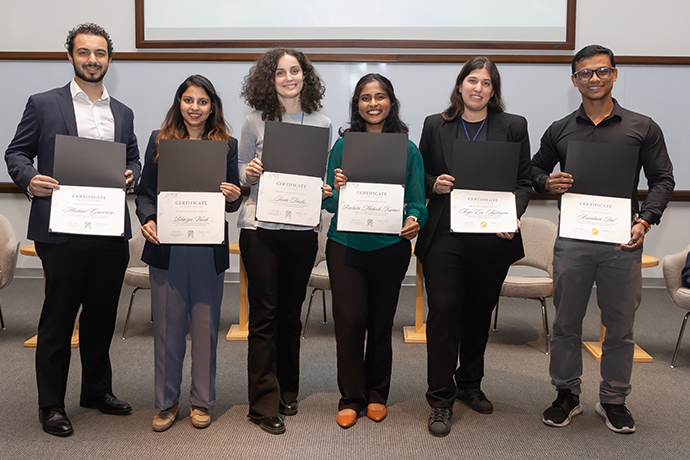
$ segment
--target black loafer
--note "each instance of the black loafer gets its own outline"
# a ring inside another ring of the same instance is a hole
[[[123,415],[128,414],[132,411],[132,407],[127,403],[121,400],[120,400],[111,393],[106,393],[105,395],[91,400],[83,399],[79,402],[81,406],[87,408],[98,408],[103,414]]]
[[[258,425],[263,430],[271,434],[278,435],[285,433],[286,429],[283,420],[279,417],[266,417],[259,419],[250,417],[250,421]]]
[[[298,406],[299,404],[297,400],[286,403],[281,397],[279,404],[279,413],[288,416],[295,416],[298,412]]]
[[[73,428],[65,412],[64,408],[56,407],[51,407],[44,409],[39,409],[39,419],[42,425],[43,431],[54,436],[65,437],[69,436],[73,434]]]

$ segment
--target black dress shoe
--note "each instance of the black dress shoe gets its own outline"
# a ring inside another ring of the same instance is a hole
[[[42,425],[43,431],[54,436],[65,437],[69,436],[73,434],[73,428],[65,412],[64,408],[56,407],[51,407],[44,409],[39,409],[39,419]]]
[[[278,435],[285,433],[285,425],[281,417],[265,417],[260,419],[256,418],[250,417],[250,421],[260,426],[261,429],[271,434]]]
[[[111,393],[106,393],[105,395],[91,400],[83,399],[80,402],[80,406],[88,408],[98,408],[102,413],[109,414],[120,415],[129,414],[132,410],[131,406],[127,403],[121,400],[120,400]]]
[[[287,403],[281,398],[279,402],[279,413],[288,416],[295,416],[298,412],[298,404],[299,404],[297,400]]]

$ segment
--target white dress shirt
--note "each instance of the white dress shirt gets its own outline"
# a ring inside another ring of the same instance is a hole
[[[92,103],[86,94],[73,79],[70,84],[70,87],[76,119],[78,135],[80,137],[110,141],[114,141],[115,126],[113,114],[110,105],[110,97],[104,85],[101,98]]]

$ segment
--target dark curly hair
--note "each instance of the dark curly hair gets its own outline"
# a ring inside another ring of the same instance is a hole
[[[386,93],[390,100],[390,111],[383,124],[382,132],[387,133],[408,133],[408,127],[400,118],[400,104],[395,95],[393,86],[389,79],[377,73],[370,73],[360,78],[357,83],[350,104],[350,115],[349,128],[345,129],[339,128],[339,135],[343,136],[345,132],[366,132],[366,124],[359,112],[359,99],[364,86],[374,81],[379,83],[381,87]]]
[[[442,114],[443,119],[447,121],[453,121],[462,115],[464,111],[464,103],[461,94],[459,90],[464,80],[473,71],[479,69],[486,69],[490,76],[494,94],[490,99],[487,107],[489,111],[496,113],[501,113],[505,111],[505,105],[502,99],[501,92],[501,84],[500,75],[494,62],[486,56],[476,56],[465,63],[458,76],[450,97],[450,105]]]
[[[322,108],[321,102],[325,93],[325,88],[318,74],[309,60],[301,51],[288,48],[275,48],[262,55],[252,67],[243,82],[241,95],[250,107],[262,112],[261,120],[275,120],[282,121],[282,115],[285,110],[278,98],[275,86],[275,74],[279,59],[287,54],[296,58],[303,72],[303,86],[300,96],[300,103],[303,111],[309,114]]]
[[[76,36],[82,34],[100,36],[104,38],[107,43],[108,58],[112,58],[113,52],[113,43],[108,33],[99,25],[92,23],[83,23],[70,30],[66,39],[65,46],[68,51],[69,55],[73,56],[74,42]]]
[[[156,141],[158,142],[162,139],[188,139],[189,135],[181,113],[181,98],[185,91],[190,87],[198,87],[204,90],[211,101],[211,113],[205,123],[204,130],[203,139],[210,140],[227,141],[229,138],[229,128],[223,115],[223,109],[222,102],[213,85],[206,77],[199,75],[191,75],[177,89],[173,103],[168,111]],[[157,155],[154,161],[159,160]]]

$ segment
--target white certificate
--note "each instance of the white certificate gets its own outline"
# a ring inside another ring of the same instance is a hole
[[[623,244],[627,244],[630,239],[631,219],[631,202],[629,198],[619,198],[569,193],[564,193],[561,199],[560,228],[559,235],[560,237],[591,241]]]
[[[338,209],[337,226],[337,231],[345,231],[375,233],[399,234],[402,228],[404,200],[404,187],[399,184],[380,184],[356,182],[348,182],[345,186],[340,188]]]
[[[73,234],[107,236],[124,236],[125,208],[125,193],[123,189],[113,188],[61,185],[59,190],[53,190],[49,223],[49,232],[55,232]]]
[[[511,192],[502,192],[467,190],[458,189],[451,192],[451,231],[458,233],[486,233],[515,232],[517,228],[517,217],[515,195]]]
[[[314,227],[318,226],[320,222],[321,211],[323,182],[321,178],[309,176],[269,172],[264,172],[261,177],[258,190],[256,217],[259,221]]]
[[[220,244],[224,243],[225,227],[225,196],[219,192],[159,192],[157,202],[157,232],[161,243],[168,244]]]

